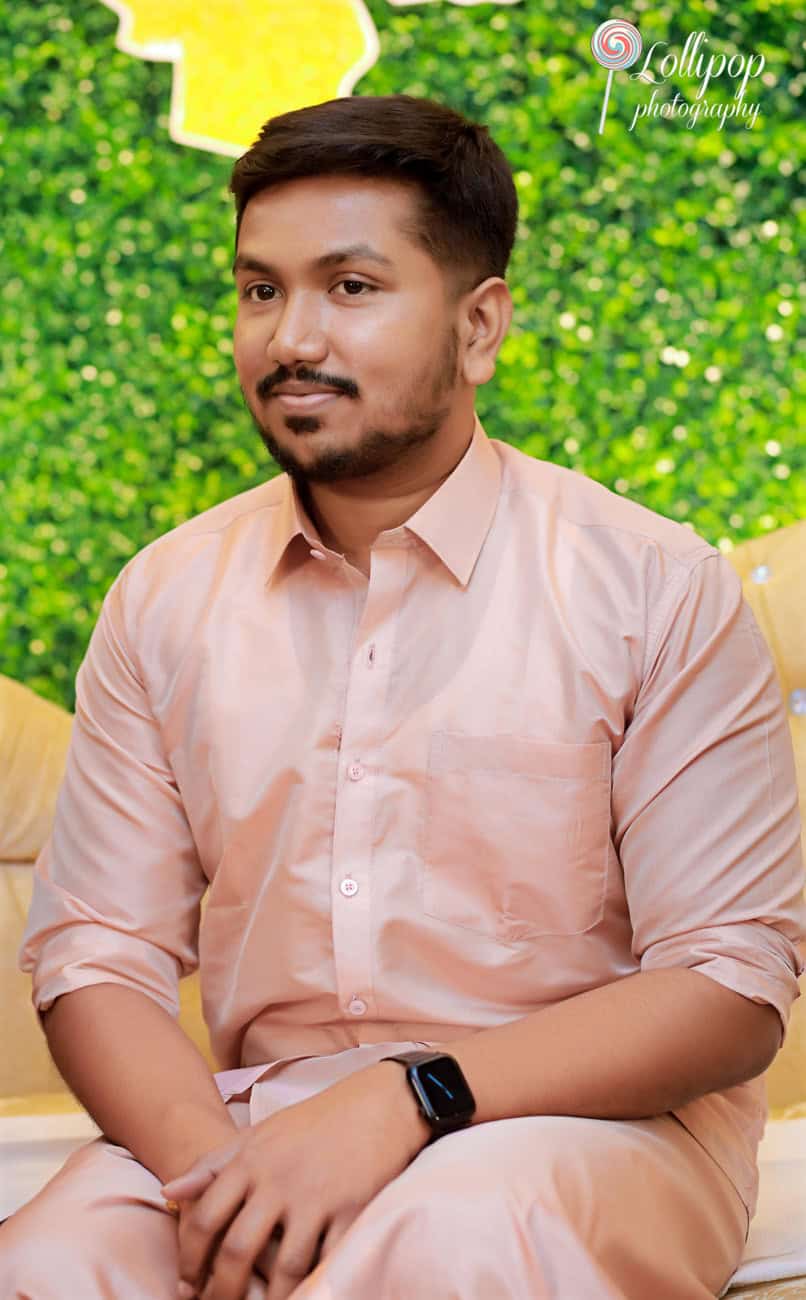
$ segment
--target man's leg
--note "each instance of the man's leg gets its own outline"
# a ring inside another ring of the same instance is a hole
[[[570,1117],[528,1117],[486,1123],[452,1134],[425,1148],[406,1170],[377,1195],[327,1257],[294,1292],[294,1300],[502,1300],[694,1300],[718,1296],[738,1266],[747,1232],[747,1212],[736,1190],[714,1161],[672,1116],[663,1116],[642,1121],[611,1121]]]
[[[47,1185],[0,1227],[0,1297],[4,1300],[106,1300],[113,1295],[123,1300],[175,1300],[178,1280],[178,1253],[176,1219],[166,1210],[158,1179],[123,1148],[100,1137],[74,1152]],[[240,1101],[227,1105],[239,1129],[249,1124],[249,1106]]]

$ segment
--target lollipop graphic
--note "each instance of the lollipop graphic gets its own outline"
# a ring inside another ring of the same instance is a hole
[[[618,19],[610,19],[602,23],[596,30],[591,40],[592,52],[598,63],[609,70],[598,134],[603,132],[609,96],[614,70],[626,68],[633,64],[641,54],[642,42],[638,29],[629,21]]]

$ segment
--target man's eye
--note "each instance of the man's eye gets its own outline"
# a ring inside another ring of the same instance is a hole
[[[250,298],[254,290],[263,289],[268,289],[273,291],[273,286],[263,283],[251,285],[244,292],[243,297]],[[257,301],[271,301],[271,299],[265,298],[261,298]]]
[[[339,282],[340,284],[357,286],[360,288],[366,289],[371,292],[375,292],[377,291],[375,287],[361,281],[353,279],[345,279]],[[359,296],[354,294],[348,294],[348,296]]]
[[[266,290],[274,294],[274,286],[262,282],[246,287],[243,296],[253,301],[269,302],[273,301],[273,297],[261,296],[253,299],[252,295],[257,291]],[[377,292],[376,287],[355,279],[350,278],[341,280],[337,284],[355,287],[359,290],[366,290],[371,293]],[[359,293],[348,292],[347,296],[354,297],[362,295]]]

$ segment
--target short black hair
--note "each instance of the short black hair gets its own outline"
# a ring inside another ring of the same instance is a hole
[[[400,94],[385,96],[345,96],[269,118],[250,149],[235,162],[229,187],[236,200],[235,249],[248,200],[257,194],[285,182],[306,177],[355,174],[364,177],[388,179],[416,187],[415,222],[404,225],[401,232],[428,253],[444,272],[448,297],[455,301],[491,275],[504,278],[516,235],[519,204],[511,167],[485,125],[469,121],[455,110],[429,99]]]

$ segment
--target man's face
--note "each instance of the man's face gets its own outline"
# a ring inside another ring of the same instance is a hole
[[[446,304],[443,274],[430,257],[399,232],[398,222],[413,212],[414,195],[408,186],[366,178],[316,177],[286,183],[250,199],[239,231],[238,258],[271,268],[236,264],[237,314],[234,335],[234,358],[242,392],[264,444],[281,468],[299,481],[329,482],[364,477],[400,463],[405,450],[430,441],[454,419],[472,410],[472,391],[457,373],[459,336]],[[332,386],[339,391],[323,405],[292,412],[275,392],[291,381]],[[361,243],[388,261],[357,252],[329,265],[314,266],[316,259]]]

